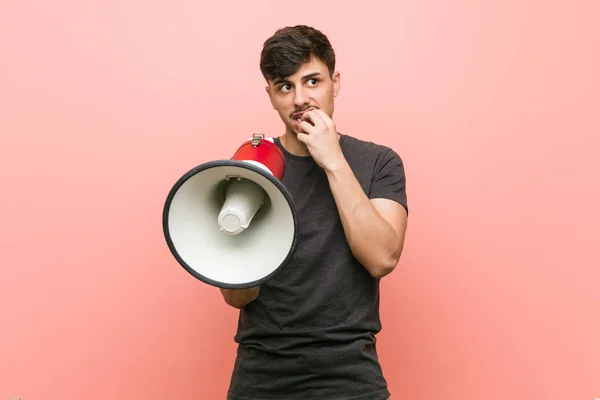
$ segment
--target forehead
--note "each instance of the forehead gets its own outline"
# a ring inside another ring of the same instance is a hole
[[[328,70],[327,66],[323,62],[313,56],[310,61],[306,63],[301,64],[294,74],[284,78],[277,78],[274,82],[275,84],[283,82],[294,82],[303,80],[307,77],[314,76],[317,74],[322,77],[328,76]]]

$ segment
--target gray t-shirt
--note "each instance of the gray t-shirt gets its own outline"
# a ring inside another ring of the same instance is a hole
[[[345,400],[384,400],[390,395],[377,355],[375,335],[382,329],[379,314],[379,284],[353,256],[345,237],[339,215],[325,173],[311,157],[295,156],[286,151],[276,137],[275,142],[284,152],[286,163],[283,183],[290,192],[298,211],[298,240],[296,252],[290,263],[262,286],[258,298],[240,311],[237,334],[234,339],[239,344],[227,399],[232,400],[300,399]],[[340,138],[341,149],[368,198],[389,198],[407,207],[404,169],[402,159],[390,148],[342,134]]]

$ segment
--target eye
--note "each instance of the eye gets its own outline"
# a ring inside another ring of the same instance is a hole
[[[291,85],[287,84],[283,85],[279,87],[279,91],[285,92],[291,90]]]
[[[314,86],[318,83],[318,79],[317,78],[313,78],[308,81],[309,82],[309,86]]]

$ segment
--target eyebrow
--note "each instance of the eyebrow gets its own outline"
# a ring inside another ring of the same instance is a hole
[[[317,76],[319,76],[322,74],[319,72],[313,72],[315,73],[308,74],[302,77],[302,80],[306,80]],[[277,78],[274,80],[274,84],[277,85],[285,83],[291,83],[290,81],[284,78]]]

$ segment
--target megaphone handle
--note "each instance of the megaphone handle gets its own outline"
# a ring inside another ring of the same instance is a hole
[[[252,146],[255,147],[259,145],[264,138],[265,137],[263,133],[257,133],[254,133],[252,137]]]

